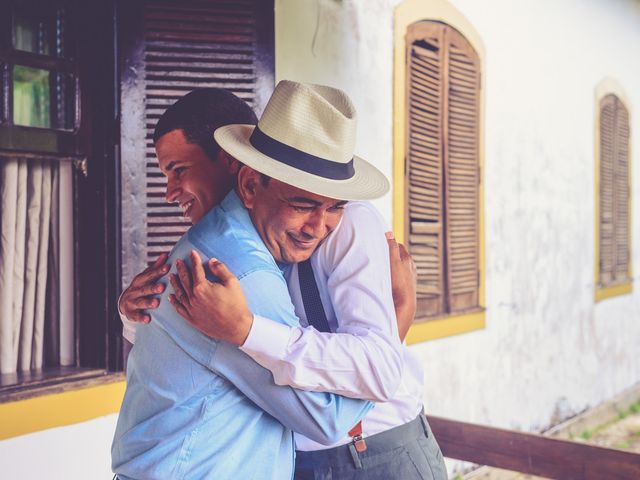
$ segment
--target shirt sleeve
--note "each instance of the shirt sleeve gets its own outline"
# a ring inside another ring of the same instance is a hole
[[[257,362],[272,372],[276,383],[313,391],[333,392],[350,397],[384,402],[392,398],[400,384],[403,367],[402,354],[391,290],[388,246],[384,234],[386,226],[374,207],[368,204],[357,204],[348,209],[339,227],[316,252],[320,272],[315,272],[317,280],[321,275],[326,283],[338,326],[336,333],[319,332],[312,327],[282,326],[271,320],[278,317],[256,314],[249,336],[241,348]],[[297,274],[292,277],[297,282]]]
[[[271,372],[263,368],[236,347],[226,342],[219,342],[212,359],[210,368],[227,379],[258,406],[277,419],[287,427],[322,444],[332,444],[344,436],[366,413],[373,405],[369,402],[342,397],[335,394],[304,391],[274,384]],[[278,319],[285,325],[291,326],[298,324],[284,279],[279,273],[261,270],[253,272],[239,279],[251,310],[256,313]]]

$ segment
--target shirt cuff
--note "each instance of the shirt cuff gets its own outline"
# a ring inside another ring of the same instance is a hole
[[[127,340],[133,344],[135,343],[135,338],[137,326],[136,322],[131,321],[126,318],[121,312],[120,317],[123,324],[123,337]]]
[[[294,328],[281,324],[254,314],[254,319],[249,333],[244,343],[240,349],[255,359],[259,358],[281,359],[285,356],[291,335]]]
[[[134,344],[135,342],[136,329],[137,327],[136,323],[129,320],[120,309],[119,306],[120,300],[124,292],[122,292],[119,297],[116,305],[121,321],[123,325],[123,337],[131,343]]]

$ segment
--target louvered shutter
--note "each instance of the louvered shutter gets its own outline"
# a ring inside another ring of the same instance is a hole
[[[615,226],[615,256],[614,279],[615,283],[622,283],[630,280],[629,269],[630,257],[629,226],[629,120],[628,111],[620,100],[616,97],[616,120],[615,125],[616,149],[614,174],[615,182],[615,216],[614,220]]]
[[[615,95],[611,94],[604,97],[600,103],[600,214],[599,238],[600,260],[600,286],[604,287],[629,281],[629,261],[630,257],[629,224],[629,119],[627,108]]]
[[[166,108],[191,90],[201,87],[220,87],[232,91],[255,107],[257,91],[256,86],[259,81],[256,65],[258,54],[257,41],[259,0],[242,1],[226,1],[146,2],[144,8],[144,88],[146,135],[146,211],[147,239],[146,254],[148,263],[152,262],[159,253],[169,251],[190,224],[183,217],[180,208],[165,203],[166,180],[158,168],[152,137],[156,122]]]
[[[478,161],[479,115],[479,63],[477,55],[463,36],[447,25],[435,22],[419,22],[410,26],[407,32],[407,144],[406,173],[409,247],[418,268],[418,315],[426,317],[472,309],[479,306],[479,180]]]
[[[465,38],[452,28],[447,28],[444,32],[447,66],[447,87],[445,101],[447,108],[445,160],[446,196],[446,227],[449,289],[448,290],[450,311],[455,312],[467,310],[477,306],[479,293],[479,215],[478,208],[479,188],[478,142],[479,132],[479,64],[477,55]]]
[[[615,240],[614,219],[614,169],[615,147],[615,96],[607,95],[600,102],[600,181],[600,224],[599,228],[600,276],[600,284],[604,286],[608,285],[613,281],[614,263],[614,244]]]
[[[429,23],[412,25],[407,36],[408,68],[407,83],[408,101],[407,150],[407,161],[408,230],[409,249],[416,263],[418,274],[418,316],[433,316],[444,312],[444,288],[443,184],[442,107],[443,88],[441,44],[441,25]]]

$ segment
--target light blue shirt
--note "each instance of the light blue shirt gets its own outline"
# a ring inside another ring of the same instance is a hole
[[[112,469],[122,479],[268,479],[279,480],[292,478],[294,458],[293,430],[324,444],[331,444],[345,434],[371,407],[371,403],[324,393],[313,393],[275,385],[272,374],[234,346],[210,338],[196,330],[178,314],[166,298],[173,288],[168,287],[162,295],[159,309],[151,311],[152,322],[138,327],[135,344],[128,359],[127,386],[112,446]],[[169,258],[174,274],[176,258],[188,259],[193,248],[205,259],[214,257],[225,263],[239,279],[251,312],[290,325],[298,324],[283,275],[255,229],[246,210],[235,193],[231,192],[220,205],[212,210],[183,236],[173,249]]]

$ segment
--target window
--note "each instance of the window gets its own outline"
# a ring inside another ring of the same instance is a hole
[[[630,225],[629,145],[630,138],[629,113],[620,97],[613,93],[609,93],[600,98],[597,108],[599,120],[598,129],[597,161],[598,169],[597,173],[598,183],[597,251],[596,296],[598,300],[611,296],[629,292],[631,288],[630,260],[631,256]]]
[[[484,49],[483,42],[471,23],[447,0],[430,0],[427,5],[421,0],[404,0],[394,10],[394,51],[393,162],[393,225],[396,236],[408,246],[417,262],[419,278],[419,297],[417,317],[407,336],[407,343],[411,344],[485,328],[484,297],[484,271],[483,194],[482,171],[483,161]]]
[[[418,316],[428,318],[477,310],[479,306],[479,140],[479,96],[480,82],[478,57],[464,37],[450,26],[436,22],[419,22],[411,25],[407,32],[407,100],[406,193],[407,197],[406,222],[408,245],[418,267]]]
[[[113,151],[107,140],[108,119],[113,118],[113,88],[109,49],[113,47],[112,22],[108,5],[92,6],[65,1],[23,0],[19,2],[4,2],[0,10],[0,21],[4,35],[0,36],[1,99],[0,106],[0,230],[0,403],[40,395],[53,389],[72,389],[89,381],[103,378],[108,370],[118,369],[113,356],[115,346],[109,335],[110,304],[114,302],[110,285],[116,275],[109,265],[115,265],[112,234],[115,224],[111,192],[106,188],[108,175],[114,172]],[[92,107],[80,114],[81,104]],[[95,115],[93,123],[89,122],[89,111]]]
[[[64,8],[53,3],[42,4],[36,9],[30,4],[21,3],[13,8],[8,17],[10,35],[1,57],[3,71],[3,91],[7,93],[0,128],[0,193],[2,200],[0,255],[2,259],[0,270],[0,370],[4,376],[2,385],[17,384],[48,367],[63,367],[75,365],[73,298],[73,254],[67,250],[73,243],[72,160],[77,157],[76,136],[76,73]]]
[[[159,115],[180,96],[199,86],[217,86],[233,90],[261,111],[274,86],[273,1],[254,0],[237,3],[220,0],[197,2],[166,1],[124,2],[73,2],[69,0],[22,0],[1,3],[0,11],[0,87],[0,229],[0,353],[3,373],[0,377],[0,416],[12,419],[0,432],[0,439],[93,418],[118,411],[124,389],[122,370],[122,326],[116,309],[119,292],[158,250],[167,250],[186,226],[161,200],[164,186],[159,174],[150,135]]]

